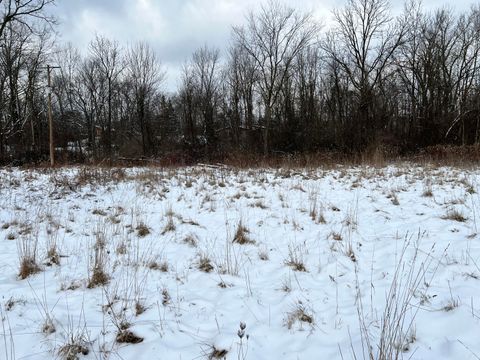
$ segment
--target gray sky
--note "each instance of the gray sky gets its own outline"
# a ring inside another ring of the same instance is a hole
[[[125,45],[138,40],[147,41],[155,49],[167,72],[166,89],[172,90],[176,88],[181,66],[194,50],[205,44],[218,47],[222,51],[227,48],[232,25],[239,25],[243,22],[246,11],[258,9],[262,1],[256,0],[58,0],[54,10],[60,22],[59,32],[62,40],[70,42],[83,51],[96,33],[104,35]],[[346,0],[284,0],[290,6],[303,11],[312,11],[315,18],[328,26],[331,20],[331,12],[334,8],[342,5]],[[455,4],[455,10],[467,9],[475,0],[424,0],[424,6],[427,10]],[[401,9],[403,2],[391,0],[394,10]]]

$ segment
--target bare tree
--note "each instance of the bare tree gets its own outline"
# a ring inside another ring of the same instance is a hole
[[[373,100],[375,100],[373,89],[386,77],[386,70],[390,64],[394,53],[404,39],[407,25],[403,22],[395,22],[391,16],[388,0],[349,0],[342,9],[334,11],[336,26],[328,35],[323,47],[327,54],[338,63],[357,91],[357,100],[358,120],[350,133],[358,138],[353,147],[363,146],[365,142],[369,142],[368,138],[374,136],[377,129],[381,127],[381,124],[375,124],[379,117],[374,114]]]
[[[107,109],[105,129],[103,139],[106,154],[111,162],[112,158],[112,138],[113,134],[112,130],[112,126],[114,107],[113,109],[115,92],[118,91],[118,84],[121,74],[124,69],[124,62],[120,53],[120,48],[117,42],[108,39],[97,35],[90,45],[90,52],[93,60],[98,67],[99,75],[106,83],[106,105]]]
[[[50,22],[53,22],[53,18],[47,15],[44,10],[50,5],[54,3],[55,0],[2,0],[0,3],[2,10],[0,14],[0,38],[2,35],[9,23],[19,22],[31,28],[31,19],[38,19]]]
[[[262,6],[259,12],[250,12],[247,17],[247,25],[243,27],[233,27],[233,33],[234,39],[254,60],[258,68],[259,76],[259,84],[261,95],[265,108],[264,137],[264,156],[269,153],[269,130],[271,125],[272,111],[277,102],[287,75],[295,58],[311,41],[317,32],[318,27],[312,22],[311,14],[300,14],[292,8],[285,7],[278,2],[271,0],[266,6]]]
[[[225,78],[231,106],[231,120],[232,136],[236,146],[238,146],[240,141],[240,134],[246,131],[248,135],[246,148],[252,151],[255,145],[253,136],[254,124],[254,97],[255,91],[258,81],[258,73],[256,65],[253,59],[243,47],[238,44],[234,44],[229,50],[228,61],[225,71],[226,74]]]
[[[219,64],[219,57],[220,53],[218,49],[212,48],[205,46],[195,51],[192,57],[192,73],[199,105],[203,120],[203,131],[206,143],[207,152],[210,156],[216,150],[217,140],[216,138],[215,119],[218,101],[218,94],[219,80],[218,76]]]
[[[141,132],[143,155],[148,155],[154,153],[154,148],[155,144],[153,131],[149,119],[151,111],[152,101],[165,77],[165,73],[161,69],[161,65],[152,49],[145,42],[140,42],[131,47],[128,51],[126,68],[127,74],[127,83],[132,86],[135,106],[135,116]]]
[[[181,82],[178,99],[179,107],[178,111],[180,112],[183,130],[183,145],[189,156],[195,157],[197,152],[197,145],[198,141],[197,136],[197,111],[195,91],[195,84],[193,72],[191,64],[187,63],[183,65],[182,72]]]

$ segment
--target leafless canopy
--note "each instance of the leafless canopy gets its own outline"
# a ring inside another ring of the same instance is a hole
[[[45,9],[50,5],[54,3],[55,0],[0,0],[1,13],[0,36],[1,37],[7,25],[13,22],[19,22],[29,27],[30,27],[30,23],[28,22],[28,18],[36,18],[45,21],[53,22],[53,18],[45,13]]]
[[[284,82],[294,60],[301,51],[310,44],[318,30],[318,26],[313,22],[311,14],[300,14],[295,9],[287,7],[277,1],[272,0],[262,7],[259,12],[250,12],[246,17],[247,24],[243,27],[233,27],[233,33],[234,39],[254,60],[258,68],[260,92],[266,109],[265,119],[264,152],[268,153],[268,131],[270,124],[272,107],[276,104]]]

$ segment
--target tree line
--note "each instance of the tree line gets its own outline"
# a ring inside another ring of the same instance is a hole
[[[160,55],[146,41],[124,46],[113,40],[99,35],[92,40],[87,50],[81,52],[72,45],[58,43],[54,36],[56,21],[47,13],[54,0],[10,0],[1,2],[2,11],[0,27],[0,159],[5,162],[14,159],[34,160],[48,157],[48,92],[52,93],[55,147],[69,160],[92,160],[170,156],[184,159],[219,158],[240,152],[260,155],[331,150],[354,153],[382,147],[401,153],[439,144],[476,145],[480,139],[480,5],[475,5],[459,14],[444,8],[426,12],[417,0],[407,0],[401,13],[394,16],[387,0],[348,0],[344,6],[333,11],[334,22],[329,28],[316,23],[312,16],[273,0],[264,4],[259,11],[247,13],[243,26],[233,27],[228,48],[222,50],[206,45],[196,50],[184,63],[178,89],[173,95],[162,90],[165,77]],[[52,73],[51,87],[47,87],[46,68],[50,63],[60,67]]]

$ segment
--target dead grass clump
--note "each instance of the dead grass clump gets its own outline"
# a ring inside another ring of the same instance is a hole
[[[442,307],[442,310],[446,312],[448,312],[452,311],[459,306],[459,302],[457,299],[453,299],[452,297],[452,299],[448,301],[446,305]]]
[[[20,259],[19,278],[22,280],[41,271],[41,269],[37,262],[37,249],[38,239],[35,237],[34,239],[24,238],[21,239],[18,245],[19,261]]]
[[[199,226],[201,225],[197,222],[191,219],[182,219],[182,224],[184,224],[194,226]]]
[[[87,287],[91,289],[96,287],[105,285],[107,284],[109,280],[109,276],[102,269],[98,267],[94,267],[93,271],[88,283]]]
[[[104,216],[108,215],[107,214],[106,212],[100,209],[94,209],[92,212],[93,215]]]
[[[169,304],[171,300],[171,297],[169,293],[167,288],[163,288],[162,291],[162,305],[165,306]]]
[[[41,271],[41,269],[36,262],[37,261],[33,258],[26,257],[21,260],[19,275],[20,279],[24,279]]]
[[[79,355],[87,356],[89,353],[88,340],[85,327],[80,327],[76,329],[69,327],[67,331],[68,331],[67,339],[64,345],[60,346],[57,353],[59,357],[65,360],[77,360]]]
[[[136,228],[137,231],[137,235],[140,237],[144,237],[151,233],[150,232],[149,228],[142,222],[138,224]]]
[[[26,300],[22,299],[16,299],[12,297],[10,297],[5,303],[4,307],[6,311],[10,311],[18,304],[24,305],[26,304]]]
[[[127,245],[125,241],[122,241],[117,245],[116,250],[116,254],[119,255],[125,255],[127,252]]]
[[[48,236],[46,241],[47,251],[47,257],[46,264],[47,266],[60,265],[60,256],[58,250],[57,240],[58,232],[56,231],[52,231]],[[47,232],[48,234],[48,229]]]
[[[159,262],[156,260],[152,260],[147,263],[147,267],[151,270],[155,270],[167,273],[169,269],[170,268],[167,261],[165,260],[163,260]]]
[[[427,185],[424,189],[423,193],[422,194],[423,197],[433,197],[433,190],[431,186],[432,185]]]
[[[48,316],[47,317],[44,322],[41,329],[42,333],[48,335],[56,332],[56,329],[52,319]]]
[[[321,224],[325,224],[327,223],[326,218],[325,218],[323,209],[320,209],[318,216],[317,223]]]
[[[243,225],[241,221],[240,221],[237,227],[237,229],[234,237],[233,242],[241,245],[250,244],[254,244],[255,242],[254,240],[250,239],[248,235],[250,231]]]
[[[47,260],[46,264],[47,266],[58,265],[56,266],[60,265],[60,255],[59,255],[56,247],[52,247],[47,250]]]
[[[300,248],[296,247],[293,247],[289,246],[289,253],[287,259],[285,259],[285,265],[289,266],[295,271],[303,272],[307,272],[306,266],[305,266],[303,258],[303,254]]]
[[[137,344],[143,342],[144,338],[141,337],[135,334],[131,331],[127,329],[126,329],[119,332],[116,337],[116,342],[121,343]]]
[[[170,216],[169,214],[167,223],[165,226],[162,232],[162,235],[166,234],[168,232],[172,232],[176,230],[176,228],[175,224],[173,220],[173,216]]]
[[[97,234],[96,242],[94,248],[94,263],[92,271],[87,287],[91,289],[98,286],[102,286],[108,283],[109,277],[106,271],[106,263],[107,257],[106,244],[104,238],[101,234]]]
[[[346,247],[345,252],[344,252],[347,257],[350,258],[351,261],[355,263],[356,261],[357,263],[357,259],[351,243],[349,243]]]
[[[263,210],[268,209],[268,206],[260,199],[261,200],[257,200],[256,202],[251,205],[251,207],[255,207],[259,208]]]
[[[78,343],[80,344],[69,344],[71,343],[63,345],[58,351],[58,354],[62,359],[67,360],[77,360],[79,354],[86,356],[89,354],[89,350],[85,345],[85,344]]]
[[[211,260],[206,254],[201,254],[197,264],[198,269],[204,272],[209,273],[214,270]]]
[[[391,191],[389,195],[387,195],[387,198],[391,200],[392,204],[396,206],[400,205],[400,203],[397,195],[395,191]]]
[[[459,211],[455,209],[450,209],[452,210],[447,211],[446,215],[445,215],[441,218],[445,220],[450,220],[460,222],[466,222],[468,219]]]
[[[342,241],[342,239],[343,239],[341,234],[336,232],[332,232],[331,235],[333,240],[338,241]]]
[[[169,265],[167,261],[165,260],[161,261],[158,265],[158,270],[165,273],[169,271]]]
[[[206,354],[208,359],[210,360],[215,359],[226,359],[226,355],[228,354],[228,350],[218,348],[213,345],[212,344],[210,351]]]
[[[268,261],[269,259],[269,255],[267,250],[265,249],[261,250],[258,253],[260,260],[264,261]]]
[[[310,311],[307,310],[305,305],[299,300],[295,307],[291,311],[287,313],[287,316],[285,320],[285,324],[288,329],[292,329],[293,326],[297,323],[299,323],[301,327],[304,323],[314,326],[314,318]]]
[[[192,247],[197,247],[198,240],[197,239],[194,235],[190,234],[191,235],[187,235],[183,240],[184,243]]]

